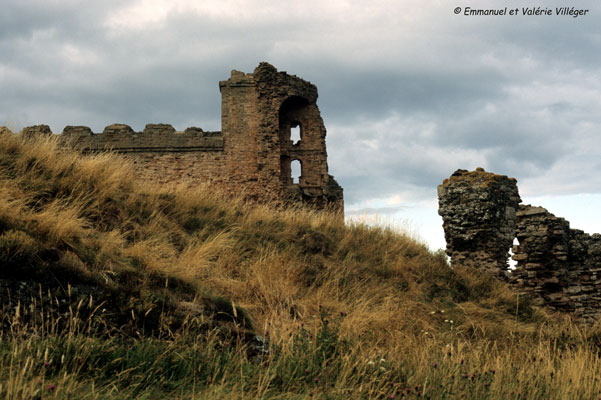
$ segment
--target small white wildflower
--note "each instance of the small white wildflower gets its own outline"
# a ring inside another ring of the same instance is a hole
[[[444,322],[447,323],[450,321],[447,319],[445,319]]]
[[[387,361],[383,358],[381,358],[379,362],[382,363]]]
[[[436,312],[435,311],[431,311],[430,314],[435,314]]]
[[[452,324],[455,322],[452,320],[448,321]]]
[[[374,364],[374,362],[370,360],[367,364],[369,366],[373,366]]]
[[[442,310],[439,312],[444,313],[445,313],[445,310]]]

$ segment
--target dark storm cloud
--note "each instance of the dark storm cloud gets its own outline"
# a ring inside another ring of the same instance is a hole
[[[345,74],[334,74],[316,79],[321,94],[320,101],[321,107],[331,113],[335,122],[351,119],[356,116],[379,118],[384,117],[392,110],[399,110],[406,114],[422,113],[426,112],[439,115],[465,114],[478,101],[485,97],[493,101],[504,96],[501,90],[506,79],[496,71],[484,69],[479,71],[418,71],[412,70],[380,71],[375,67],[373,70],[349,71]],[[344,66],[340,65],[335,69],[344,70]]]

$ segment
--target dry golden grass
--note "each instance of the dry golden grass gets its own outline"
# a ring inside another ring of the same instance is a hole
[[[222,298],[248,312],[258,334],[269,335],[272,344],[288,349],[290,358],[298,346],[298,332],[303,330],[318,338],[326,319],[335,327],[335,339],[353,344],[344,352],[336,354],[337,376],[327,390],[319,385],[294,386],[298,371],[280,359],[267,360],[253,377],[252,392],[256,397],[273,395],[274,381],[284,390],[302,390],[302,397],[329,391],[335,397],[384,398],[391,394],[409,396],[406,385],[418,386],[422,396],[453,398],[549,398],[594,398],[601,393],[599,355],[600,326],[587,328],[535,307],[500,281],[470,269],[450,269],[444,254],[430,252],[421,242],[393,227],[372,227],[359,223],[344,224],[339,215],[302,209],[276,210],[266,205],[251,205],[206,188],[162,187],[135,181],[127,161],[110,153],[84,157],[58,148],[51,138],[23,142],[17,135],[1,134],[0,143],[0,279],[10,279],[21,271],[34,271],[41,267],[69,272],[75,278],[95,279],[113,290],[131,291],[133,302],[154,307],[153,293],[157,292],[157,278],[184,282],[194,289],[194,301],[202,305],[212,298]],[[29,358],[4,359],[2,366],[11,369],[0,391],[4,395],[33,392],[35,376],[26,378]],[[230,372],[200,389],[195,398],[225,398],[250,387],[233,383],[247,361],[238,359]],[[62,384],[72,392],[90,387],[71,370]],[[289,393],[278,393],[279,398],[295,398]],[[323,380],[330,375],[311,370]],[[386,380],[403,386],[386,387]],[[292,383],[280,383],[289,374]],[[178,293],[168,294],[178,303]],[[318,364],[326,372],[329,365]],[[295,363],[309,362],[300,357]]]

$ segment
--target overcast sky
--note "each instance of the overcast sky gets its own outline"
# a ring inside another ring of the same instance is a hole
[[[436,186],[458,168],[480,168],[517,178],[523,201],[539,205],[572,221],[572,227],[601,233],[601,4],[593,0],[513,0],[297,1],[187,1],[183,0],[113,1],[2,0],[0,11],[0,124],[18,130],[25,126],[44,123],[60,133],[65,125],[88,125],[97,133],[110,123],[126,123],[141,131],[146,123],[170,123],[180,131],[191,125],[220,131],[220,95],[217,82],[228,78],[231,68],[251,73],[261,60],[317,84],[319,95],[318,103],[326,125],[330,172],[344,186],[347,216],[377,217],[383,223],[407,225],[434,248],[445,246],[437,212]],[[519,9],[518,15],[464,16],[465,7],[488,9]],[[556,6],[590,10],[579,17],[556,15]],[[524,6],[551,10],[553,15],[522,15]]]

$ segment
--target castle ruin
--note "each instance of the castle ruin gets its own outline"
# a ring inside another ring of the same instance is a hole
[[[219,82],[222,99],[221,114],[222,131],[218,132],[207,132],[193,126],[179,133],[169,124],[148,124],[142,132],[135,132],[127,124],[108,125],[101,134],[95,134],[87,126],[67,126],[59,136],[62,143],[84,153],[90,153],[110,150],[122,154],[133,161],[136,177],[159,183],[174,183],[185,182],[188,186],[207,185],[219,188],[233,194],[242,194],[249,200],[279,204],[303,203],[315,208],[343,212],[343,190],[328,171],[325,137],[327,133],[316,102],[318,96],[316,86],[296,76],[278,71],[271,65],[262,61],[252,74],[232,70],[230,79]],[[47,125],[37,125],[23,129],[23,135],[52,134]],[[291,165],[294,161],[300,163],[300,176],[297,183],[292,180]],[[292,141],[292,129],[299,131],[300,139]]]
[[[555,216],[542,207],[520,204],[516,179],[501,175],[496,175],[479,168],[474,171],[458,170],[438,187],[439,213],[442,217],[448,254],[453,266],[471,266],[502,277],[523,293],[530,294],[536,303],[558,311],[570,313],[580,320],[592,324],[601,318],[601,234],[589,235],[580,230],[571,229],[567,220]],[[509,248],[517,264],[513,270],[508,269]],[[515,238],[519,244],[511,246]]]

